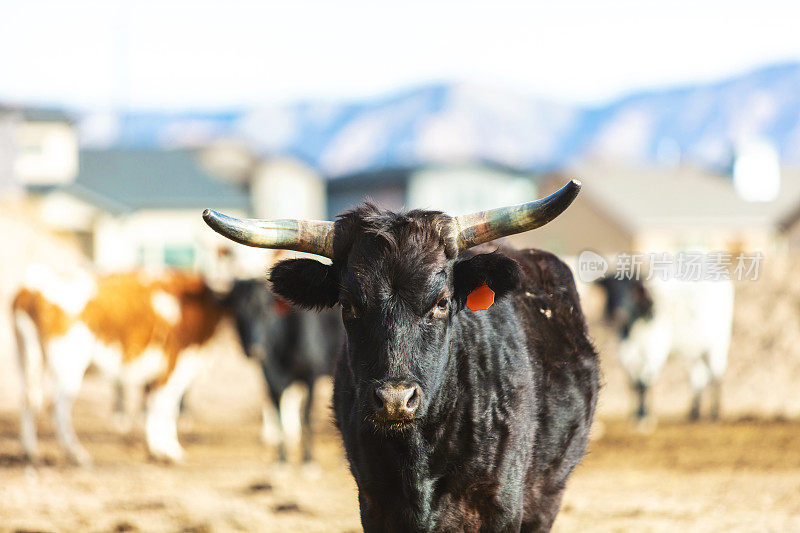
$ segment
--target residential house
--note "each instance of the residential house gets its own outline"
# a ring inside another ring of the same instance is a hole
[[[40,187],[66,183],[73,180],[77,171],[78,141],[72,117],[60,110],[16,107],[0,107],[0,192],[5,192],[18,187]]]
[[[16,140],[14,166],[14,172],[17,179],[22,186],[47,186],[71,182],[75,177],[78,167],[78,139],[73,120],[71,116],[59,110],[24,108],[17,111]]]
[[[506,167],[477,164],[461,164],[389,169],[331,178],[327,185],[328,218],[332,217],[368,199],[390,209],[421,208],[440,210],[453,215],[462,214],[508,204],[520,203],[536,197],[536,186],[533,175]]]
[[[618,164],[588,164],[563,174],[549,175],[540,178],[541,195],[551,192],[573,177],[580,178],[583,183],[582,191],[571,207],[552,224],[508,239],[516,246],[541,247],[567,255],[575,255],[586,249],[608,255],[620,252],[662,252],[674,254],[683,251],[761,252],[765,254],[782,253],[791,244],[783,225],[792,211],[796,212],[800,203],[800,172],[785,168],[781,174],[779,195],[769,201],[748,201],[739,196],[728,176],[716,175],[691,167],[658,168],[629,166]]]
[[[86,255],[102,270],[122,270],[137,267],[159,268],[169,266],[191,269],[213,269],[218,251],[227,248],[227,243],[208,230],[201,218],[202,210],[208,207],[222,210],[238,216],[247,216],[250,211],[250,199],[244,187],[218,179],[202,166],[194,152],[187,150],[108,149],[110,150],[81,150],[77,175],[74,181],[39,191],[41,218],[52,227],[78,236]]]

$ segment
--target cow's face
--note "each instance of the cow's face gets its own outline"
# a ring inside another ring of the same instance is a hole
[[[501,254],[486,254],[459,259],[450,227],[451,218],[436,212],[413,211],[405,215],[383,212],[368,206],[343,216],[337,223],[334,245],[335,257],[332,266],[309,260],[288,260],[276,265],[269,277],[277,294],[299,305],[310,307],[340,304],[347,340],[343,363],[353,380],[360,418],[385,431],[403,431],[424,418],[446,392],[445,385],[456,370],[450,346],[454,321],[463,309],[467,295],[485,281],[501,296],[518,284],[519,272],[516,263]]]
[[[232,312],[235,321],[238,334],[243,348],[247,356],[260,360],[267,356],[266,351],[268,336],[268,324],[272,314],[271,303],[274,298],[269,294],[261,280],[242,280],[236,282],[226,298],[226,302]]]
[[[606,299],[604,311],[604,318],[607,324],[616,329],[621,338],[627,338],[631,329],[637,320],[647,320],[652,317],[653,303],[646,288],[641,281],[632,279],[616,279],[612,276],[608,276],[597,281],[606,293]]]

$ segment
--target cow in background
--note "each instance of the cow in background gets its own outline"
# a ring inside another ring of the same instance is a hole
[[[37,441],[34,414],[42,405],[42,373],[47,368],[53,378],[54,418],[57,437],[70,460],[81,465],[92,460],[75,435],[71,419],[72,406],[88,366],[94,363],[104,373],[128,385],[152,385],[148,395],[145,429],[148,449],[155,458],[173,461],[182,460],[184,453],[177,439],[176,422],[180,400],[202,365],[198,350],[212,338],[225,310],[202,278],[193,274],[174,272],[152,277],[139,273],[116,274],[96,277],[84,273],[65,279],[46,267],[38,265],[29,269],[25,282],[13,300],[12,313],[23,380],[21,419],[21,438],[25,453],[34,461],[37,456]]]
[[[606,296],[604,318],[618,338],[618,352],[620,361],[630,380],[630,384],[637,397],[636,419],[641,422],[648,417],[647,391],[658,378],[668,357],[678,358],[687,368],[693,395],[689,418],[695,420],[699,419],[702,393],[710,385],[712,390],[710,413],[711,419],[718,419],[720,407],[720,382],[727,366],[733,316],[734,289],[731,280],[709,281],[687,281],[675,279],[654,279],[646,283],[636,279],[617,279],[611,275],[597,281]]]
[[[268,389],[267,402],[263,408],[263,425],[262,436],[265,441],[277,443],[279,460],[286,461],[285,433],[300,430],[303,461],[312,460],[312,434],[310,426],[310,417],[313,410],[313,394],[315,381],[321,376],[332,375],[335,359],[342,348],[343,330],[337,313],[329,311],[318,314],[293,308],[285,301],[272,295],[267,289],[266,280],[261,279],[237,280],[225,301],[233,313],[240,342],[247,356],[259,361]],[[308,396],[304,406],[293,394],[294,388],[289,388],[296,380],[308,386]],[[277,436],[274,427],[277,412]]]

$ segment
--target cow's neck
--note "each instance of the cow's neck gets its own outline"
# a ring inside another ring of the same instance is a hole
[[[436,407],[430,411],[425,422],[406,435],[384,441],[379,448],[383,450],[385,463],[375,465],[385,481],[387,472],[393,479],[382,487],[394,487],[394,496],[386,499],[395,510],[404,510],[402,515],[395,515],[392,509],[382,509],[386,519],[403,521],[410,528],[435,521],[434,511],[442,490],[455,489],[456,484],[446,479],[453,474],[452,456],[469,430],[468,423],[469,418],[467,401],[459,394],[460,368],[457,342],[452,342],[445,377],[431,404]]]

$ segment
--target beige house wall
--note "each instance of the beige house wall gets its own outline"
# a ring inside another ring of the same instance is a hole
[[[40,122],[20,122],[17,127],[17,137],[16,141],[17,149],[14,165],[14,171],[17,178],[23,185],[50,185],[67,183],[75,179],[78,169],[78,143],[77,134],[71,124],[60,122]]]
[[[578,196],[571,206],[554,221],[538,229],[507,238],[510,245],[519,248],[540,248],[562,255],[576,256],[585,250],[592,250],[605,255],[630,250],[633,243],[633,235],[624,224],[605,213],[592,202],[591,198],[584,194]],[[557,188],[555,183],[541,189],[539,196],[544,196],[553,192]]]
[[[264,162],[256,170],[251,182],[251,193],[254,215],[258,218],[324,219],[326,211],[326,201],[325,184],[318,174],[304,164],[292,159],[279,159]]]
[[[0,111],[0,194],[5,194],[18,191],[18,184],[14,174],[14,162],[16,151],[16,121],[13,114]]]
[[[766,255],[779,252],[782,248],[782,242],[771,230],[764,228],[755,228],[748,230],[730,230],[722,228],[651,228],[637,233],[633,242],[632,251],[641,252],[657,252],[676,253],[686,251],[714,252],[719,251],[733,254],[761,252]]]

